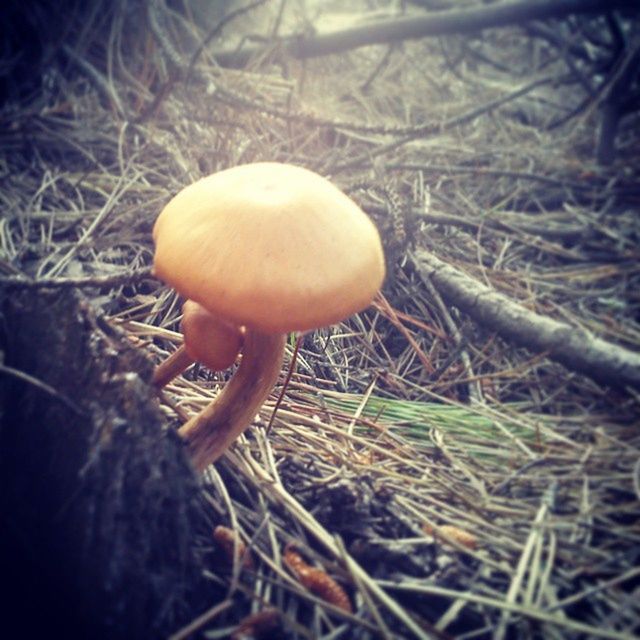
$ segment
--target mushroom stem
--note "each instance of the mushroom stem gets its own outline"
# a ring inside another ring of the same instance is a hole
[[[237,371],[214,401],[180,428],[178,433],[187,441],[193,465],[198,472],[203,472],[208,465],[218,459],[232,443],[250,424],[277,381],[282,365],[287,334],[268,335],[252,329],[247,329],[244,341],[242,360]]]
[[[188,355],[184,343],[167,358],[157,366],[154,372],[152,381],[155,387],[159,389],[163,387],[193,364],[195,360]]]

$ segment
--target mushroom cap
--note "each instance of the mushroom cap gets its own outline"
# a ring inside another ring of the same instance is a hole
[[[221,371],[231,366],[235,361],[242,347],[242,334],[239,327],[228,324],[212,314],[199,304],[191,300],[187,300],[182,307],[183,315],[181,324],[184,337],[184,344],[187,354],[194,360],[203,364],[213,371]]]
[[[378,231],[367,215],[349,198],[326,179],[311,171],[291,165],[267,162],[238,166],[203,178],[182,190],[168,203],[156,221],[153,232],[156,249],[154,264],[155,273],[183,295],[230,322],[268,333],[308,330],[337,322],[368,306],[383,282],[385,269],[383,252]]]

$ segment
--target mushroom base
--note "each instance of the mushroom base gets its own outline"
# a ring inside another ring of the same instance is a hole
[[[241,364],[233,377],[214,401],[180,428],[179,433],[187,442],[193,465],[199,473],[211,463],[217,460],[249,425],[275,385],[281,370],[286,340],[286,334],[267,335],[248,328],[245,337]]]

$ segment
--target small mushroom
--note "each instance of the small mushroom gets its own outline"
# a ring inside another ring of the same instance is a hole
[[[187,300],[182,307],[183,316],[181,322],[181,327],[184,337],[184,343],[155,369],[153,383],[157,388],[161,388],[195,362],[200,362],[213,371],[218,371],[226,369],[234,363],[241,349],[242,343],[242,333],[239,328],[225,323],[209,312],[199,304],[191,300]]]
[[[384,258],[378,230],[360,208],[328,180],[304,168],[278,163],[255,163],[228,169],[202,179],[182,190],[167,204],[155,223],[153,235],[156,246],[154,265],[156,275],[225,324],[245,328],[241,363],[231,380],[212,403],[178,430],[187,442],[195,469],[201,471],[220,457],[233,441],[247,428],[276,383],[282,364],[287,332],[306,331],[338,322],[369,305],[384,279]]]

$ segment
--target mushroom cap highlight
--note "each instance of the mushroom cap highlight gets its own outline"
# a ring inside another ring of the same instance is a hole
[[[154,268],[157,275],[183,295],[233,324],[242,325],[267,333],[304,331],[335,323],[368,306],[383,282],[385,269],[383,252],[378,231],[370,219],[352,200],[326,179],[311,171],[291,165],[266,162],[237,166],[201,179],[179,192],[165,207],[155,223],[153,235],[156,246]]]

